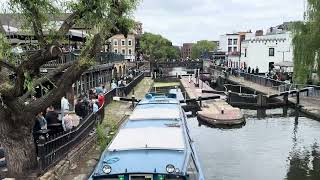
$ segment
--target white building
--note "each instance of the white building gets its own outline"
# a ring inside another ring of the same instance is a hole
[[[238,52],[240,49],[240,37],[238,33],[234,33],[232,34],[228,34],[222,35],[220,36],[219,45],[219,51],[230,53],[234,52]]]
[[[283,32],[269,33],[265,34],[267,35],[259,36],[254,36],[252,33],[249,37],[247,34],[245,41],[242,42],[241,49],[242,53],[241,54],[241,62],[245,63],[246,67],[256,68],[257,67],[259,68],[259,72],[269,72],[269,63],[278,63],[286,61],[292,62],[293,60],[292,34],[288,31],[281,31]]]

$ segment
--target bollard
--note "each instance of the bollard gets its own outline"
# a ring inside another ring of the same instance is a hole
[[[221,114],[224,114],[224,108],[221,108]]]
[[[132,105],[133,109],[135,105],[135,97],[136,96],[132,95]]]
[[[297,97],[296,101],[296,105],[297,107],[300,103],[300,93],[301,92],[297,91],[296,96]]]

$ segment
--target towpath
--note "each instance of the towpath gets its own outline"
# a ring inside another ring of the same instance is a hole
[[[64,180],[86,180],[92,172],[96,165],[100,157],[101,153],[101,149],[97,144],[92,147],[80,161],[75,164],[71,165],[70,169],[66,173],[61,179]],[[122,120],[132,112],[131,102],[118,102],[114,101],[106,107],[105,114],[105,118],[101,125],[105,132],[105,134],[109,136],[114,134],[117,128],[120,124]],[[149,90],[152,84],[153,84],[153,80],[149,77],[145,77],[135,88],[135,97],[138,99],[142,99]],[[132,92],[127,96],[131,98]]]

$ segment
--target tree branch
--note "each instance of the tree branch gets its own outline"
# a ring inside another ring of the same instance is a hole
[[[74,64],[72,61],[61,66],[45,76],[44,76],[33,81],[33,87],[39,86],[40,85],[48,81],[52,82],[56,82],[55,77],[60,74],[64,72],[63,71],[67,69]],[[32,92],[30,91],[29,91],[24,94],[24,95],[20,97],[20,100],[24,101],[30,96]]]
[[[4,67],[14,72],[17,72],[17,67],[13,64],[7,61],[2,59],[1,61],[0,59],[0,66],[3,67]]]
[[[83,62],[87,59],[90,59],[95,58],[96,53],[101,50],[103,39],[100,32],[94,36],[90,46],[87,46],[78,61],[77,61],[71,66],[70,66],[57,82],[56,85],[49,93],[34,101],[26,107],[30,111],[36,113],[39,111],[39,107],[47,107],[51,105],[53,101],[59,99],[66,93],[65,90],[70,88],[75,81],[79,79],[79,78],[85,71],[91,67],[91,66],[90,62]],[[107,36],[110,37],[112,36]]]

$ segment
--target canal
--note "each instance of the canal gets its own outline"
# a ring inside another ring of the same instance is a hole
[[[211,180],[281,180],[285,179],[290,180],[320,180],[320,122],[300,115],[290,108],[287,116],[283,116],[283,109],[266,110],[266,118],[261,118],[257,116],[257,110],[242,110],[246,118],[246,124],[241,127],[225,129],[213,128],[202,124],[195,118],[188,118],[189,127],[199,155],[206,179]],[[181,68],[175,68],[171,74],[185,74]]]
[[[280,117],[277,115],[274,117],[269,117],[262,119],[255,117],[256,111],[248,110],[243,110],[247,121],[246,125],[240,128],[230,129],[223,129],[211,128],[205,125],[201,125],[196,118],[190,118],[188,122],[190,127],[193,139],[195,142],[206,178],[210,180],[280,180],[284,179],[293,180],[320,180],[320,122],[304,117]],[[273,110],[267,110],[267,115],[278,114],[283,110],[275,109]]]

